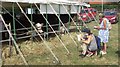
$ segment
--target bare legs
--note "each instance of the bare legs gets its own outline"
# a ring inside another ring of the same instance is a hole
[[[83,55],[85,55],[87,51],[87,46],[84,42],[81,46],[83,51],[82,52]]]
[[[107,49],[106,43],[103,43],[103,51],[106,52],[106,47]]]
[[[103,43],[103,45],[102,54],[106,54],[106,50],[107,46],[106,43]]]

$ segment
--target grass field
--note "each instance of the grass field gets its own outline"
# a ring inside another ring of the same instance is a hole
[[[112,24],[112,30],[110,32],[110,36],[109,43],[107,43],[108,48],[107,49],[107,54],[100,58],[100,56],[95,56],[82,58],[79,56],[80,52],[79,52],[81,49],[80,45],[81,45],[77,40],[77,38],[75,32],[72,32],[70,33],[75,40],[79,47],[77,48],[73,41],[72,40],[69,35],[65,34],[67,35],[61,36],[61,38],[62,40],[70,52],[69,56],[64,48],[60,42],[57,38],[58,37],[53,37],[48,40],[50,41],[47,41],[47,43],[58,58],[61,63],[61,65],[118,65],[118,52],[119,54],[118,47],[118,23],[115,24]],[[25,41],[20,41],[18,44],[22,47],[20,48],[24,55],[28,63],[28,64],[33,65],[56,65],[55,60],[50,52],[43,43],[44,42],[39,41],[38,43],[37,41],[33,42],[29,40],[23,40]],[[22,65],[24,64],[23,61],[22,61],[20,56],[15,54],[15,51],[13,51],[13,53],[11,57],[12,58],[8,58],[8,57],[3,60],[4,61],[3,64],[6,65]],[[98,31],[93,29],[93,26],[96,25],[96,22],[92,21],[94,22],[88,23],[87,24],[87,25],[92,31],[96,36],[98,33]],[[6,46],[4,51],[9,49],[8,48],[8,46],[7,48]]]

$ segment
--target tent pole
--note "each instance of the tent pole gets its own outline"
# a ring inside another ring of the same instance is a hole
[[[77,24],[75,22],[71,16],[69,12],[63,4],[61,3],[63,7],[69,16],[72,21],[76,26],[78,28]],[[81,32],[80,29],[79,32]],[[75,10],[75,9],[74,8],[74,10]],[[76,33],[76,35],[77,35],[77,34]]]
[[[78,19],[80,17],[78,13],[77,15],[78,17],[77,16],[78,21],[79,21],[80,29],[81,30],[83,25],[83,21],[80,21],[83,19],[79,20],[81,19]],[[78,4],[80,11],[76,12],[79,13],[81,12],[81,6],[79,5]],[[74,6],[73,5],[73,7],[74,7]]]
[[[15,12],[14,14],[15,10],[14,7],[15,9],[14,4],[14,2],[12,6],[13,16],[13,24],[14,36],[15,41],[16,39],[16,33],[15,26],[15,22],[14,17],[15,19]]]
[[[82,21],[83,23],[83,27],[85,25],[88,29],[88,27],[85,22],[84,22],[79,14],[78,12],[77,14]],[[74,12],[76,10],[73,4],[72,3],[71,4],[74,8]],[[79,7],[82,8],[82,7],[83,6]],[[80,29],[79,32],[81,32]],[[81,13],[81,10],[80,11]]]
[[[2,67],[2,42],[0,42],[0,67]],[[0,31],[3,31],[3,24],[0,20]],[[2,12],[2,1],[0,1],[0,6],[1,4],[0,8],[0,12]],[[0,41],[2,41],[2,32],[0,32]],[[0,19],[1,21],[1,17]]]
[[[12,51],[12,40],[10,36],[9,37],[9,57],[11,57]],[[10,31],[11,31],[11,24],[10,22],[8,26]]]
[[[48,40],[48,25],[46,21],[46,32],[47,32],[46,36],[46,40]],[[46,17],[48,20],[47,9],[48,5],[46,3]]]
[[[7,33],[8,31],[9,35],[11,38],[14,44],[14,45],[19,53],[22,59],[26,66],[27,64],[28,66],[27,60],[26,62],[25,58],[19,48],[19,47],[14,39],[12,35],[5,22],[1,14],[0,13],[0,17],[3,22],[3,25],[4,23],[6,30],[7,28]]]
[[[30,4],[31,12],[31,21],[34,25],[33,21],[33,17],[32,12],[33,14],[32,7],[32,3]],[[31,39],[33,42],[33,34],[34,32],[32,26],[31,28],[32,33],[31,35]]]
[[[16,4],[12,3],[12,7],[13,17],[13,28],[14,34],[13,32],[14,36],[13,37],[16,42],[16,31],[15,28],[16,30],[15,23],[15,19],[14,21],[15,17],[15,12],[14,14],[15,10],[15,5]],[[15,51],[16,49],[16,54],[18,54],[17,48],[16,47],[14,43]]]
[[[47,19],[43,14],[44,13],[41,13],[43,17],[47,23],[50,27],[51,29],[55,34],[61,43],[64,47],[68,53],[69,55],[70,52],[69,51],[63,42],[57,34],[50,24]],[[41,11],[36,4],[35,5],[40,12],[41,12]]]
[[[77,20],[76,24],[78,25],[78,29],[79,29],[79,25],[80,26],[78,22],[78,14],[76,20]],[[79,5],[77,5],[77,13],[79,13]],[[77,27],[76,30],[78,33]]]
[[[61,24],[59,19],[59,21],[59,32],[60,30]],[[59,5],[59,18],[60,16],[60,3]]]
[[[70,28],[69,30],[70,26],[70,19],[71,19],[69,15],[69,19],[68,23],[69,21],[68,26],[68,30],[70,33]],[[70,15],[71,12],[71,8],[69,4],[69,11],[68,9],[70,16],[71,14]]]
[[[52,5],[48,2],[48,3],[55,14],[60,21],[63,26],[70,37],[76,46],[78,46],[76,42],[73,38],[64,24],[57,14],[57,13],[54,9]]]
[[[53,52],[52,50],[48,45],[41,35],[39,33],[35,27],[31,22],[27,16],[18,2],[16,2],[18,6],[23,13],[24,15],[30,23],[33,28],[37,33],[45,45],[51,53],[56,60],[57,61],[59,62],[59,60]]]

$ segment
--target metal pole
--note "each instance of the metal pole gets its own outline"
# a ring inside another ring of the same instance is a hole
[[[77,23],[76,23],[78,26],[78,30],[79,28],[79,27],[78,23],[79,25],[78,20],[78,14],[77,16],[76,20],[77,18]],[[79,4],[77,7],[77,14],[79,11]],[[77,33],[78,31],[76,26],[76,28]]]
[[[45,19],[45,15],[44,17],[43,13],[41,13],[43,17],[46,21],[47,22],[51,29],[55,34],[64,47],[68,53],[70,53],[69,50],[68,50],[63,42],[57,34],[48,21],[46,17]],[[35,5],[40,12],[41,12],[41,11],[36,4]]]
[[[14,6],[14,2],[12,6],[13,16],[13,25],[14,37],[15,41],[16,39],[16,31],[15,28],[16,30],[15,23],[15,19],[14,21],[15,15],[14,10],[15,12]]]
[[[45,45],[49,50],[53,56],[56,60],[57,61],[59,62],[59,60],[53,52],[51,48],[50,48],[46,42],[39,33],[35,27],[31,22],[27,16],[18,2],[16,2],[18,6],[25,16],[30,23],[33,28],[37,33],[42,40]]]
[[[64,24],[57,14],[57,13],[54,9],[52,5],[48,2],[48,3],[55,14],[60,21],[63,26],[70,37],[75,44],[77,46],[78,46],[76,42],[71,35],[68,30],[65,26]],[[47,0],[47,1],[48,1],[49,0]]]
[[[15,12],[14,14],[15,10],[14,7],[15,9],[14,5],[15,6],[13,2],[12,6],[13,18],[13,31],[14,31],[13,35],[14,33],[13,37],[16,42],[16,32],[15,28],[16,30],[15,23],[15,19],[14,21],[15,17]],[[16,49],[16,54],[18,54],[18,51],[14,43],[15,51]]]
[[[79,13],[77,13],[77,14],[83,23],[83,27],[84,25],[87,29],[88,27],[82,19]],[[73,4],[71,3],[74,8],[74,10],[76,10]],[[81,5],[81,9],[83,8]],[[79,31],[81,32],[80,29]],[[81,12],[81,10],[79,11]]]
[[[32,12],[33,14],[32,8],[32,4],[30,4],[31,12],[31,21],[34,25],[33,21],[33,17]],[[34,32],[32,26],[31,28],[32,33],[31,35],[31,39],[33,42],[33,34]]]
[[[70,29],[70,19],[71,19],[69,15],[69,17],[68,28],[69,33],[70,32],[69,27]],[[70,15],[71,12],[71,8],[69,4],[69,11],[68,9],[70,16],[71,14]]]
[[[46,33],[47,31],[46,36],[46,40],[48,40],[48,25],[46,21]],[[48,20],[47,9],[47,3],[46,6],[46,17]]]
[[[5,22],[2,16],[3,15],[0,15],[1,21],[2,19],[4,26],[5,24],[5,27],[7,30],[9,34],[9,35],[11,38],[16,48],[20,55],[22,59],[25,64],[25,65],[29,65],[28,64],[25,59],[25,58],[19,48],[17,44],[12,35]]]
[[[77,28],[78,27],[74,20],[71,16],[69,12],[63,4],[61,3],[64,8],[71,19],[74,24],[74,26],[75,24]],[[82,32],[79,30],[78,28],[79,32]],[[75,7],[74,11],[76,9]],[[77,34],[76,33],[76,35],[77,35]]]
[[[0,42],[0,67],[2,67],[2,42]],[[3,31],[3,25],[4,25],[0,17],[0,31]],[[2,41],[2,32],[0,32],[0,41]],[[2,12],[2,8],[1,6],[0,9],[1,14]],[[0,0],[0,5],[2,6],[2,2]]]
[[[103,4],[103,0],[102,1],[102,13],[103,11],[103,6],[104,8]]]
[[[59,19],[59,21],[59,32],[60,30],[61,24]],[[59,5],[59,18],[60,16],[60,3]]]

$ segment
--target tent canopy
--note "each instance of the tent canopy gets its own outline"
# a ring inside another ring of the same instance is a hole
[[[67,4],[68,5],[72,3],[72,4],[76,5],[80,5],[88,7],[90,7],[90,5],[85,3],[81,3],[77,1],[64,0],[1,0],[1,2],[15,2],[28,3],[41,3],[45,4],[49,3],[62,4],[60,3],[65,4]]]
[[[39,5],[41,12],[42,13],[46,13],[47,12],[49,14],[54,14],[54,13],[50,5],[47,6],[47,8],[46,8],[46,4],[50,3],[53,7],[56,12],[59,13],[59,8],[58,10],[59,6],[58,8],[59,5],[57,4],[65,4],[63,5],[66,7],[64,8],[62,5],[60,5],[60,14],[67,14],[66,10],[64,9],[67,8],[65,9],[69,10],[70,8],[70,13],[73,14],[77,13],[77,12],[78,5],[83,6],[90,7],[90,5],[85,3],[81,3],[77,1],[73,1],[63,0],[1,0],[1,4],[0,5],[3,5],[1,6],[9,9],[11,9],[13,2],[15,2],[13,3],[19,2],[22,8],[26,10],[26,8],[29,8],[30,4],[31,3],[35,3]],[[17,8],[18,8],[17,4],[13,5]],[[73,3],[74,7],[73,6],[69,7],[69,5],[72,5]],[[33,11],[35,12],[35,8]],[[78,10],[79,12],[80,10],[81,9]]]
[[[56,2],[64,2],[69,3],[67,2],[71,2],[73,1],[63,0],[0,0],[3,2],[18,2],[31,3],[46,3],[51,2],[49,3]],[[74,0],[74,2],[75,2],[75,1]]]

